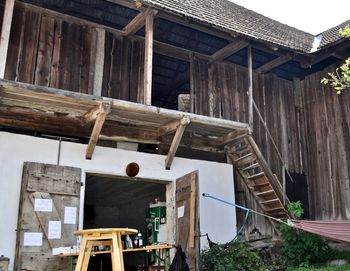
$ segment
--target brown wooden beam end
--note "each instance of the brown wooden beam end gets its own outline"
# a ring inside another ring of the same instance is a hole
[[[110,103],[101,103],[100,109],[98,113],[97,114],[96,119],[90,138],[87,148],[86,153],[86,159],[90,160],[91,159],[98,140],[100,134],[107,115],[110,111],[111,105]]]
[[[149,15],[156,15],[158,11],[148,8],[139,13],[138,15],[134,17],[130,23],[123,28],[123,31],[125,35],[130,35],[134,34],[139,30],[145,25],[146,19]]]
[[[248,42],[244,39],[243,38],[229,44],[216,52],[211,56],[210,63],[217,61],[222,61],[233,54],[248,46]]]
[[[178,148],[182,137],[186,127],[190,122],[190,118],[189,117],[185,117],[181,119],[180,124],[177,129],[174,137],[172,142],[166,159],[165,164],[166,169],[170,169],[172,163],[175,156],[176,152]]]

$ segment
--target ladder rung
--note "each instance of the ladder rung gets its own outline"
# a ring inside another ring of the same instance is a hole
[[[245,159],[252,156],[253,154],[254,153],[251,153],[247,154],[235,160],[234,159],[234,163],[236,163]]]
[[[248,179],[255,179],[263,176],[266,174],[263,172],[259,172],[259,173],[249,176]]]
[[[279,199],[277,198],[275,199],[267,200],[262,202],[262,204],[271,204],[279,202]]]
[[[272,211],[272,213],[277,211],[284,210],[286,210],[282,207],[275,207],[277,208],[268,209],[264,211],[267,212],[271,213]]]
[[[241,146],[236,148],[237,149],[232,150],[232,153],[238,154],[244,152],[244,151],[248,151],[250,149],[249,146],[250,145],[245,145]]]
[[[254,187],[258,187],[257,188],[270,185],[270,183],[269,182],[265,182],[263,183],[255,184]]]
[[[259,163],[255,163],[253,164],[248,166],[242,169],[244,171],[255,168],[259,166]]]
[[[274,190],[266,190],[268,191],[265,191],[261,192],[255,194],[258,196],[262,196],[269,195],[274,193]]]

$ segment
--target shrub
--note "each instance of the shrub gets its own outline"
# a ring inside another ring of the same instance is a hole
[[[311,264],[316,263],[324,262],[328,260],[331,252],[331,250],[325,241],[324,241],[319,237],[315,235],[299,230],[293,228],[283,223],[280,228],[282,236],[282,255],[287,266],[292,267],[309,267]],[[302,204],[299,201],[288,204],[288,210],[293,213],[296,218],[299,219],[303,213]]]
[[[215,245],[208,249],[202,251],[201,256],[201,270],[204,271],[260,271],[265,270],[262,262],[257,253],[253,251],[251,251],[247,243],[239,241],[230,242],[226,247]]]

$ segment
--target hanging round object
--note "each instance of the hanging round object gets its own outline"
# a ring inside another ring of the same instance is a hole
[[[131,163],[129,163],[126,168],[126,175],[130,177],[134,177],[139,173],[139,169],[140,169],[138,164],[133,162]]]

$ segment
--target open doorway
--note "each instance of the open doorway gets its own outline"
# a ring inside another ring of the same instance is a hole
[[[168,239],[167,235],[172,226],[167,221],[167,214],[170,209],[166,207],[167,203],[167,191],[172,190],[172,183],[161,181],[143,179],[92,174],[87,174],[86,179],[84,209],[84,229],[95,228],[131,228],[136,229],[141,233],[143,245],[148,245],[154,243],[166,243]],[[138,270],[137,267],[146,263],[146,258],[145,253],[128,253],[124,256],[125,270]],[[111,270],[110,256],[107,254],[91,259],[89,270]],[[154,217],[153,210],[159,211],[157,219]],[[139,246],[132,240],[133,247]],[[129,236],[133,239],[136,236]],[[153,230],[157,230],[156,234]]]

